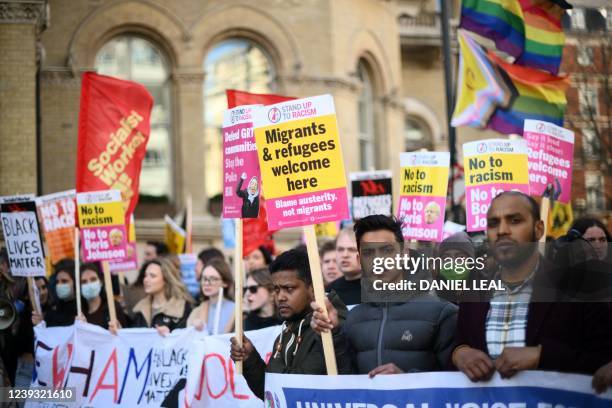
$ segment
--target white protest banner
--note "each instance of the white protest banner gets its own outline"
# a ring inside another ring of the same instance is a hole
[[[74,234],[76,211],[76,190],[69,190],[61,192],[47,195],[36,198],[36,203],[52,264],[64,258],[74,258],[74,252],[75,242]]]
[[[351,202],[352,218],[355,220],[363,218],[370,215],[380,214],[388,216],[392,215],[392,170],[381,170],[379,171],[351,172],[349,176],[351,183],[352,198]]]
[[[612,390],[597,396],[591,388],[591,376],[538,371],[526,371],[518,374],[510,380],[503,380],[497,373],[490,381],[473,383],[463,373],[451,372],[440,372],[386,375],[380,375],[370,378],[366,375],[355,375],[333,376],[266,374],[265,383],[266,407],[314,408],[319,407],[366,408],[419,408],[436,407],[459,408],[599,408],[610,407],[612,403]]]
[[[221,335],[204,337],[200,340],[193,342],[202,344],[191,349],[189,356],[189,370],[183,406],[187,408],[208,407],[225,407],[229,408],[240,407],[263,407],[263,402],[253,395],[243,377],[236,374],[234,364],[230,357],[230,339],[234,334]],[[276,326],[258,330],[245,332],[245,336],[251,341],[262,358],[266,361],[270,358],[275,338],[280,334],[280,326]]]
[[[25,199],[30,197],[2,197],[0,200],[0,217],[3,232],[8,254],[10,271],[13,276],[29,277],[40,276],[45,276],[45,262],[41,235],[37,217],[36,205],[33,199],[26,201]]]

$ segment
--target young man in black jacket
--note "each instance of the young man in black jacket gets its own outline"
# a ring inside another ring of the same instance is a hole
[[[270,361],[266,364],[247,337],[243,337],[243,346],[239,347],[235,336],[231,340],[231,358],[235,361],[243,361],[243,374],[252,392],[260,399],[264,399],[265,373],[314,374],[323,375],[327,373],[320,336],[311,329],[310,322],[312,315],[311,303],[314,297],[308,257],[305,251],[294,249],[281,254],[269,266],[273,281],[276,306],[279,316],[283,321],[281,333],[275,341]],[[350,369],[350,361],[345,355],[337,355],[338,373],[348,374]],[[336,295],[330,294],[331,302],[336,304],[338,319],[343,320],[346,315],[346,308]],[[338,336],[334,336],[334,343],[337,347]]]
[[[372,377],[379,374],[395,374],[404,372],[437,371],[443,370],[450,356],[456,324],[457,306],[428,293],[413,291],[409,293],[380,293],[380,302],[365,302],[351,310],[344,324],[338,319],[337,311],[331,303],[326,302],[329,319],[325,319],[321,308],[312,303],[314,311],[311,327],[318,332],[327,330],[338,331],[338,337],[345,340],[336,349],[336,355],[350,355],[352,359],[352,370],[360,374],[368,374]],[[393,218],[381,215],[371,215],[356,222],[354,228],[362,266],[365,270],[371,263],[372,254],[393,258],[399,252],[404,253],[401,223]],[[377,276],[387,282],[396,283],[405,276],[405,271],[394,269]],[[422,270],[412,277],[424,278],[430,275]],[[371,282],[365,272],[366,279],[364,283]]]

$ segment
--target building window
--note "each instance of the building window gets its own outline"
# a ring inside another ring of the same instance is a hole
[[[582,143],[584,156],[585,160],[590,160],[599,159],[601,150],[600,144],[600,140],[598,139],[597,134],[594,129],[586,128],[582,130]]]
[[[585,30],[586,28],[585,13],[584,9],[580,8],[574,8],[571,12],[570,14],[571,18],[571,28],[574,30]]]
[[[423,148],[429,139],[429,130],[427,125],[421,120],[412,116],[406,116],[404,122],[404,150],[408,152]]]
[[[171,106],[169,72],[167,60],[159,48],[149,41],[141,37],[130,35],[122,35],[112,39],[101,48],[96,56],[95,65],[98,73],[137,82],[145,86],[154,98],[154,104],[151,115],[151,130],[140,178],[140,196],[170,199],[172,195],[171,138]]]
[[[584,66],[588,66],[592,64],[593,62],[593,50],[591,47],[584,45],[586,46],[578,46],[577,49],[577,61],[579,65]]]
[[[588,211],[592,211],[605,210],[604,181],[602,174],[598,172],[585,172],[586,205]]]
[[[612,31],[612,9],[608,9],[602,8],[601,11],[602,15],[604,15],[606,19],[606,26],[608,31]]]
[[[234,89],[257,93],[269,93],[276,90],[276,74],[271,59],[264,50],[249,40],[238,38],[232,38],[221,42],[214,46],[207,55],[204,62],[205,77],[204,84],[204,135],[205,157],[204,155],[206,193],[209,198],[222,193],[223,182],[222,147],[222,137],[221,130],[223,118],[223,111],[227,109],[226,89]]]
[[[579,88],[579,102],[580,114],[585,117],[596,116],[598,115],[598,100],[597,89],[587,85],[584,85]]]
[[[371,74],[365,62],[360,60],[357,67],[357,75],[360,82],[360,90],[358,100],[358,133],[360,168],[362,170],[369,170],[375,168],[375,134],[374,111],[374,87]]]

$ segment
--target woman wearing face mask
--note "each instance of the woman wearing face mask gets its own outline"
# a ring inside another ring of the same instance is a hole
[[[110,317],[106,295],[103,284],[103,276],[97,263],[87,263],[80,266],[81,294],[83,298],[82,304],[83,314],[83,320],[91,324],[97,325],[106,329],[116,330],[118,328],[128,326],[128,320],[120,305],[115,301],[115,307],[117,318],[117,323],[110,324]]]
[[[47,327],[60,326],[68,326],[73,324],[77,313],[75,294],[75,287],[74,272],[75,264],[72,259],[62,259],[54,266],[54,273],[51,279],[54,284],[51,291],[56,299],[55,304],[44,316]],[[32,311],[32,322],[35,326],[43,320],[43,316],[37,313]]]
[[[135,315],[132,327],[142,327],[157,328],[160,334],[164,335],[177,328],[185,328],[193,300],[189,294],[184,284],[179,278],[180,274],[172,262],[164,258],[158,258],[147,262],[143,266],[145,273],[143,284],[146,295],[133,309]]]
[[[272,293],[273,285],[270,273],[267,268],[262,268],[251,271],[247,279],[244,289],[244,296],[247,304],[250,311],[246,317],[244,324],[244,330],[254,330],[281,324],[281,322],[277,319],[275,311],[274,300]]]
[[[233,277],[229,265],[221,259],[215,258],[208,263],[203,269],[201,279],[201,290],[204,301],[196,308],[192,311],[187,322],[188,326],[194,326],[199,330],[206,328],[210,334],[228,333],[233,330],[234,322]],[[221,293],[221,289],[223,289],[222,297],[220,299]],[[216,311],[220,305],[219,313]]]

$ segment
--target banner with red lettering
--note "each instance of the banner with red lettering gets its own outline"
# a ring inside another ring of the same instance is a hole
[[[127,223],[138,201],[139,179],[150,131],[150,116],[153,103],[153,98],[144,86],[134,82],[126,81],[90,72],[85,72],[82,79],[81,100],[79,119],[78,143],[76,173],[76,192],[84,192],[113,189],[121,191],[122,199]]]
[[[26,408],[88,407],[157,407],[162,406],[201,407],[261,407],[263,403],[251,393],[243,377],[236,375],[234,364],[230,359],[229,335],[209,336],[192,328],[176,330],[164,338],[153,329],[121,329],[116,336],[97,326],[77,321],[74,326],[46,328],[44,324],[36,326],[35,361],[36,370],[32,387],[51,387],[58,389],[73,387],[77,399],[73,402],[49,403],[28,402]],[[280,326],[245,333],[263,357],[269,358],[274,340],[280,332]]]

